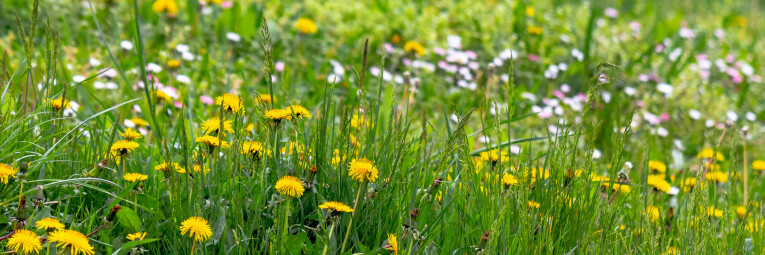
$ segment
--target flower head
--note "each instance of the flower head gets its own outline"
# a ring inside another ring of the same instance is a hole
[[[660,212],[658,207],[654,206],[648,206],[645,211],[644,214],[653,222],[657,221],[661,216]]]
[[[123,175],[123,179],[127,181],[132,183],[140,181],[147,180],[148,178],[148,176],[140,173],[127,173]]]
[[[161,90],[155,90],[155,94],[157,102],[171,102],[172,100],[172,99],[168,94]]]
[[[367,159],[363,158],[353,159],[349,164],[349,176],[353,179],[359,182],[367,182],[365,181],[374,182],[378,177],[378,170],[375,166],[373,162]]]
[[[126,128],[124,133],[120,131],[120,135],[123,136],[124,139],[128,141],[132,141],[137,139],[142,138],[142,134],[141,134],[130,128]]]
[[[201,125],[202,129],[205,130],[205,135],[212,133],[217,135],[220,129],[221,120],[217,117],[213,117],[208,120],[203,122]],[[223,128],[226,132],[230,133],[234,133],[234,131],[232,127],[232,121],[230,120],[225,120],[227,121],[223,121]]]
[[[175,69],[179,67],[180,67],[180,61],[175,59],[172,59],[168,61],[167,64],[170,69]]]
[[[178,14],[178,6],[175,0],[156,0],[152,6],[152,9],[157,13],[166,13],[172,16],[174,16]]]
[[[648,165],[649,169],[655,172],[661,173],[665,173],[666,171],[666,165],[663,163],[659,161],[651,160],[649,160]]]
[[[765,160],[756,160],[752,162],[752,169],[755,170],[761,171],[765,171]]]
[[[713,181],[720,183],[724,183],[728,181],[728,175],[726,172],[720,171],[710,171],[705,175],[706,180]]]
[[[739,218],[744,218],[746,216],[747,212],[746,208],[743,206],[738,206],[734,209],[736,209],[736,213]]]
[[[712,206],[709,206],[707,209],[707,215],[710,217],[721,218],[723,214],[723,211]]]
[[[47,100],[45,104],[46,106],[47,107],[59,110],[60,109],[64,109],[71,108],[71,101],[67,100],[63,98],[58,98],[56,99],[51,99]]]
[[[130,152],[134,150],[140,146],[137,142],[126,140],[120,140],[116,142],[111,146],[111,150],[113,154],[120,156],[128,155]]]
[[[140,127],[149,126],[149,123],[145,120],[141,118],[137,117],[133,117],[135,118],[131,118],[130,121],[134,123],[137,127]]]
[[[224,110],[231,113],[239,113],[244,114],[244,108],[239,97],[236,96],[232,94],[227,93],[222,96],[216,97],[215,100],[215,104],[218,105],[222,105]]]
[[[398,254],[399,247],[398,245],[397,238],[395,234],[388,234],[388,236],[387,245],[385,245],[382,247],[386,249],[386,250],[394,252],[394,254]]]
[[[166,173],[173,170],[177,172],[178,173],[186,173],[185,169],[178,164],[179,163],[169,162],[165,162],[155,166],[154,170],[164,172]]]
[[[39,231],[44,229],[48,231],[59,230],[63,230],[66,226],[63,224],[58,220],[54,218],[44,218],[40,220],[39,220],[35,223],[36,227]]]
[[[185,235],[188,233],[189,237],[193,238],[195,242],[200,242],[204,241],[212,236],[212,232],[211,228],[206,219],[199,217],[194,216],[189,218],[181,223],[180,229],[181,235]]]
[[[194,164],[193,167],[193,171],[196,173],[202,173],[202,167],[198,164]],[[211,169],[207,166],[205,166],[204,169],[204,173],[208,173],[210,170]]]
[[[18,171],[19,170],[14,168],[11,166],[6,164],[0,163],[0,182],[6,184],[8,183],[10,178],[15,177],[15,176]]]
[[[229,147],[229,143],[225,141],[221,142],[217,137],[206,135],[202,136],[197,138],[196,137],[195,142],[207,144],[210,149],[213,149],[220,146],[223,148],[227,148]]]
[[[671,186],[662,176],[654,175],[649,175],[647,178],[647,184],[652,186],[657,190],[665,192],[667,192],[670,190]]]
[[[287,119],[291,119],[291,113],[283,109],[272,109],[267,111],[266,111],[263,116],[267,119],[271,120],[275,123],[277,123],[277,124],[281,122],[281,120]]]
[[[243,142],[241,148],[241,153],[250,155],[257,160],[261,160],[260,159],[263,155],[264,148],[262,143],[258,142],[254,142],[246,141],[248,142]]]
[[[518,184],[518,182],[517,178],[513,175],[509,173],[504,173],[502,178],[502,182],[505,187],[513,186]]]
[[[269,104],[275,101],[271,96],[272,95],[262,94],[257,98],[255,99],[257,104],[258,103]]]
[[[305,108],[303,106],[297,105],[293,105],[289,106],[284,109],[290,116],[290,117],[293,115],[299,119],[307,118],[309,119],[312,117],[310,112]]]
[[[493,164],[495,164],[501,160],[503,162],[507,162],[509,159],[507,152],[501,151],[498,149],[493,149],[495,150],[485,151],[480,153],[480,156],[483,161],[490,162]]]
[[[74,255],[84,254],[91,255],[95,254],[94,247],[90,245],[87,237],[83,234],[77,231],[73,230],[59,230],[54,232],[48,237],[48,241],[57,243],[57,247],[65,249],[69,251],[69,254]]]
[[[147,234],[148,233],[142,232],[137,232],[139,233],[128,234],[126,237],[126,239],[131,240],[129,241],[143,240]]]
[[[358,128],[364,126],[369,127],[369,122],[365,119],[364,115],[353,114],[352,118],[351,119],[351,127],[356,128]]]
[[[299,178],[292,176],[282,176],[277,182],[275,186],[276,190],[283,195],[298,198],[302,196],[304,191],[303,182]]]
[[[408,41],[404,46],[404,50],[409,53],[414,53],[420,56],[425,55],[426,51],[424,46],[418,42],[412,41]]]
[[[295,23],[295,29],[299,32],[303,34],[315,34],[317,31],[317,27],[314,21],[310,19],[306,18],[299,18]]]
[[[700,159],[704,158],[706,159],[710,159],[715,158],[715,160],[720,161],[724,161],[725,158],[724,158],[723,154],[718,151],[716,151],[712,148],[706,148],[704,149],[698,153],[697,158]]]
[[[531,209],[536,209],[540,207],[540,204],[534,201],[528,201],[528,208]]]
[[[325,209],[329,211],[330,213],[335,212],[353,212],[354,210],[350,207],[349,206],[342,203],[340,202],[331,201],[323,203],[318,207],[321,209]]]
[[[23,229],[19,229],[14,232],[10,237],[6,246],[11,250],[15,250],[19,254],[25,255],[26,254],[35,254],[39,253],[42,248],[42,244],[38,238],[37,234],[29,230]]]

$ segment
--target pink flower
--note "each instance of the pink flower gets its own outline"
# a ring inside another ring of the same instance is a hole
[[[412,61],[411,60],[407,58],[403,58],[402,61],[402,63],[406,66],[410,66]]]
[[[200,96],[200,101],[204,104],[208,105],[212,105],[214,102],[213,98],[209,97],[210,96],[206,96],[202,95],[204,96]]]
[[[743,77],[739,76],[741,75],[737,75],[732,77],[732,81],[737,84],[741,83],[743,81]]]
[[[276,70],[276,71],[281,72],[284,70],[285,66],[284,62],[283,62],[279,61],[281,62],[276,62],[274,66]]]
[[[183,103],[179,101],[175,101],[174,104],[175,107],[178,108],[182,108],[183,104]]]
[[[563,99],[561,98],[565,97],[564,93],[563,92],[558,90],[555,90],[551,93],[553,93],[553,95],[557,97]]]
[[[433,52],[437,54],[442,56],[446,54],[447,53],[445,49],[439,47],[435,47],[433,50]]]
[[[532,61],[536,61],[540,60],[540,57],[537,55],[533,54],[529,54],[528,57],[529,60]]]
[[[661,122],[665,122],[669,120],[670,119],[670,115],[667,113],[662,113],[660,116],[660,120]]]
[[[221,6],[223,9],[227,9],[233,7],[233,1],[223,1],[222,3],[221,1]]]

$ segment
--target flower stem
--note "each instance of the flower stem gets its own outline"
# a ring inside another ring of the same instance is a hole
[[[281,246],[281,252],[282,254],[286,254],[286,244],[287,244],[286,240],[288,233],[288,231],[289,223],[288,223],[291,200],[289,197],[286,201],[284,217],[282,230],[281,237],[279,241],[281,243],[280,248]]]
[[[331,241],[333,231],[336,224],[334,221],[330,226],[329,231],[327,242],[328,243],[325,243],[323,250],[322,255],[326,255],[329,247],[329,244]]]
[[[196,242],[192,242],[193,244],[192,243],[191,255],[195,254],[194,253]]]
[[[352,227],[353,219],[355,215],[357,207],[358,207],[360,196],[362,191],[366,185],[366,182],[362,182],[359,187],[356,198],[354,204],[354,206],[350,221],[345,235],[341,250],[342,254],[345,250],[346,245],[349,238]]]

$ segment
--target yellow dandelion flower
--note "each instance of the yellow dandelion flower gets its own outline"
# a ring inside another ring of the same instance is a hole
[[[765,160],[756,160],[752,162],[752,169],[755,170],[761,171],[765,171]]]
[[[215,100],[215,104],[218,105],[222,105],[224,110],[229,112],[232,113],[237,113],[244,114],[244,108],[241,101],[240,101],[239,97],[236,96],[232,94],[227,93],[222,96],[216,97]]]
[[[759,229],[765,227],[765,221],[761,220],[750,220],[744,228],[746,231],[751,232],[759,232]]]
[[[517,178],[513,175],[509,173],[504,173],[503,177],[502,178],[502,182],[505,187],[513,186],[518,184],[518,182]]]
[[[350,207],[340,202],[332,201],[327,201],[329,202],[325,202],[320,205],[319,206],[320,209],[326,209],[329,213],[336,212],[353,212],[354,210]]]
[[[425,47],[421,44],[418,42],[412,41],[408,41],[404,46],[404,50],[409,53],[414,53],[417,55],[421,55],[419,56],[425,55],[426,51]]]
[[[264,94],[260,94],[259,97],[258,97],[255,99],[256,103],[270,104],[271,103],[276,101],[271,97],[271,95]]]
[[[166,13],[172,16],[174,16],[178,14],[178,6],[175,0],[158,0],[153,3],[152,8],[156,13]]]
[[[542,34],[542,28],[538,26],[530,25],[527,28],[527,32],[532,35],[538,35]]]
[[[128,234],[125,238],[131,241],[142,240],[146,237],[147,233],[143,232],[137,232],[139,233]]]
[[[659,208],[655,206],[648,206],[645,211],[644,214],[653,222],[658,221],[661,216]]]
[[[202,143],[206,144],[211,149],[218,147],[227,148],[229,147],[229,143],[225,141],[220,141],[217,137],[206,135],[204,135],[204,136],[196,138],[194,142]]]
[[[295,23],[294,25],[296,30],[301,33],[304,34],[315,34],[317,31],[317,27],[314,21],[310,19],[306,18],[299,18]]]
[[[123,136],[124,139],[128,141],[132,141],[137,139],[142,138],[142,134],[141,134],[130,128],[126,128],[124,133],[120,131],[120,135]]]
[[[254,129],[255,125],[253,123],[249,123],[246,127],[245,131],[248,133],[251,133]]]
[[[186,173],[185,169],[178,164],[179,163],[169,162],[165,162],[155,166],[154,170],[164,172],[166,173],[173,170],[177,172],[178,173]]]
[[[59,98],[55,99],[51,99],[47,100],[45,104],[46,106],[47,107],[59,110],[60,109],[64,109],[71,108],[71,101],[63,98]]]
[[[364,115],[353,114],[352,118],[350,123],[352,128],[358,128],[364,126],[369,127],[370,123],[366,120]]]
[[[534,201],[528,201],[528,208],[531,209],[536,209],[540,207],[540,204]]]
[[[36,254],[40,252],[42,248],[42,244],[38,238],[37,234],[29,230],[23,229],[19,229],[14,232],[10,237],[6,246],[8,249],[17,251],[15,252],[23,255],[30,254]]]
[[[707,208],[707,215],[711,217],[713,216],[716,218],[721,218],[723,215],[723,211],[712,206],[711,206]]]
[[[263,115],[265,119],[268,119],[273,121],[273,122],[278,124],[281,120],[287,119],[291,119],[291,113],[283,109],[272,109],[267,111]]]
[[[123,175],[123,179],[129,182],[133,183],[139,181],[147,180],[148,178],[148,176],[140,173],[127,173]]]
[[[309,111],[305,108],[303,106],[297,105],[293,105],[286,107],[284,110],[291,116],[293,115],[299,119],[307,118],[309,119],[312,117],[310,111]]]
[[[145,120],[141,118],[137,117],[133,117],[135,118],[131,118],[130,121],[134,123],[137,127],[142,127],[149,126],[149,123]]]
[[[536,16],[535,15],[535,9],[533,7],[529,6],[527,6],[525,11],[527,16],[532,17]]]
[[[117,155],[122,156],[126,155],[140,146],[137,142],[125,140],[119,140],[114,143],[111,147],[111,149],[112,153]]]
[[[167,62],[168,67],[171,69],[175,69],[179,67],[180,67],[181,64],[179,60],[172,59]]]
[[[253,156],[254,159],[259,160],[260,160],[263,155],[264,148],[262,143],[258,142],[252,142],[246,141],[248,142],[243,142],[241,148],[241,153],[243,154],[247,154]]]
[[[353,159],[349,164],[349,176],[353,179],[359,182],[367,182],[365,181],[374,182],[378,177],[378,170],[375,166],[373,162],[367,159],[363,158]]]
[[[91,246],[87,237],[83,234],[77,231],[73,230],[59,230],[54,232],[48,237],[48,241],[57,243],[56,246],[65,250],[68,250],[69,254],[73,255],[77,255],[82,254],[91,255],[95,254],[94,247]]]
[[[201,125],[202,129],[205,130],[205,134],[209,134],[212,133],[216,135],[219,131],[221,122],[220,118],[216,117],[213,117],[208,120],[203,122]],[[232,127],[232,121],[230,120],[226,120],[224,121],[223,122],[224,130],[229,133],[234,133],[234,131]]]
[[[665,164],[659,161],[651,160],[649,160],[648,166],[650,170],[660,173],[665,173],[667,168]]]
[[[193,171],[196,173],[202,173],[202,167],[198,164],[194,164],[193,167]],[[205,166],[204,169],[204,173],[206,173],[210,172],[210,168],[207,166]]]
[[[304,191],[303,182],[299,178],[292,176],[282,176],[277,182],[275,186],[276,190],[283,195],[298,198],[302,196]]]
[[[171,102],[172,100],[172,98],[162,90],[155,90],[155,94],[157,102]]]
[[[493,150],[481,152],[480,155],[481,159],[486,162],[490,162],[495,165],[498,161],[507,162],[509,159],[507,152],[503,151],[501,151],[498,149],[493,149]]]
[[[35,222],[35,225],[38,230],[42,230],[44,229],[48,231],[59,230],[63,230],[66,226],[63,224],[58,220],[54,218],[44,218]]]
[[[531,176],[530,181],[532,185],[537,181],[537,179],[545,180],[549,178],[550,174],[549,170],[545,169],[537,168],[533,168],[531,171]]]
[[[737,216],[740,218],[744,218],[746,215],[747,211],[745,207],[743,206],[738,206],[735,208]]]
[[[716,181],[714,182],[724,183],[728,181],[728,175],[726,172],[718,171],[711,171],[707,173],[705,178],[710,181]]]
[[[335,155],[332,159],[331,161],[332,165],[336,167],[340,165],[342,162],[346,160],[346,158],[343,154],[343,156],[339,155],[339,152],[336,152],[339,150],[334,150],[336,151]]]
[[[387,245],[384,245],[383,248],[394,253],[396,255],[398,254],[399,247],[396,235],[394,234],[388,234],[388,236]]]
[[[668,247],[666,251],[662,254],[665,255],[677,255],[679,253],[679,249],[676,247]]]
[[[713,148],[706,148],[704,149],[698,153],[697,158],[700,159],[704,158],[706,159],[710,159],[714,158],[718,161],[724,161],[725,158],[724,158],[723,154],[718,151],[715,152]]]
[[[0,182],[6,184],[9,182],[10,178],[14,178],[18,170],[9,165],[1,163],[0,164]]]
[[[667,192],[670,190],[671,186],[665,179],[660,176],[654,175],[649,175],[647,178],[647,184],[653,186],[656,190],[660,191]]]
[[[188,233],[189,237],[193,238],[195,242],[200,242],[204,241],[212,236],[212,231],[210,226],[207,220],[201,217],[193,216],[182,222],[180,227],[181,235],[185,235]]]

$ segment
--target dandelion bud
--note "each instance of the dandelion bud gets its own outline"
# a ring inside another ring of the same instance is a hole
[[[19,202],[17,210],[16,219],[18,221],[26,221],[28,217],[28,214],[26,197],[21,197],[20,201]]]
[[[108,215],[104,218],[105,222],[107,222],[108,223],[113,221],[118,211],[119,212],[121,210],[121,206],[120,205],[116,205],[114,206],[113,206]]]
[[[491,63],[488,65],[487,80],[492,78],[490,77],[493,77],[493,75],[495,71],[496,66],[492,63]]]
[[[42,205],[45,201],[43,186],[39,185],[34,189],[36,189],[36,193],[35,197],[32,201],[36,207],[42,206]]]
[[[410,216],[413,221],[417,219],[419,212],[418,208],[414,208],[410,213]]]
[[[729,120],[725,122],[725,127],[728,128],[732,127],[734,123],[731,121]]]
[[[27,171],[29,166],[27,162],[21,162],[19,169],[19,172],[25,174]]]
[[[312,174],[316,174],[318,170],[318,169],[316,165],[312,165],[309,170]]]
[[[742,132],[745,138],[748,134],[748,128],[749,130],[748,126],[744,126],[743,128],[742,126]]]

